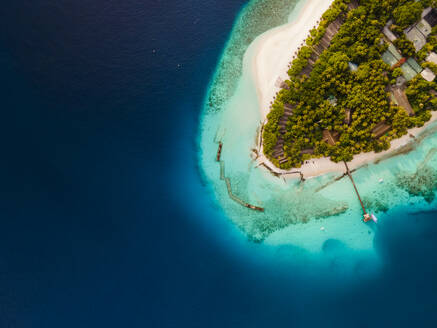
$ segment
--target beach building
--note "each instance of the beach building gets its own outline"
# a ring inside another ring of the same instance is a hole
[[[389,131],[391,130],[391,126],[387,124],[386,125],[386,121],[382,121],[376,125],[372,131],[372,135],[373,133],[375,136],[375,138],[379,138],[384,135]]]
[[[426,61],[431,62],[435,64],[437,64],[437,54],[434,52],[430,52],[426,58]]]
[[[402,59],[402,55],[400,53],[396,48],[391,42],[389,42],[388,49],[383,53],[382,58],[385,63],[392,67],[398,63]]]
[[[431,82],[435,79],[436,76],[435,75],[429,68],[425,68],[421,73],[421,75],[426,81]]]
[[[405,36],[409,40],[413,43],[416,50],[417,51],[423,48],[427,41],[427,38],[431,32],[433,27],[437,25],[437,10],[434,8],[426,8],[422,14],[422,19],[417,23],[407,28],[404,32]]]
[[[310,148],[309,149],[305,149],[301,151],[302,156],[303,155],[306,154],[310,154],[310,155],[314,154],[314,149]]]
[[[393,86],[391,88],[392,99],[394,99],[395,103],[405,109],[409,116],[413,116],[415,114],[413,108],[412,108],[406,95],[403,87]]]
[[[417,62],[417,61],[412,58],[409,58],[405,63],[401,65],[401,67],[403,74],[407,81],[409,81],[414,78],[417,74],[420,74],[423,70],[423,68]]]
[[[326,142],[327,143],[332,146],[335,146],[336,143],[339,139],[339,132],[335,131],[331,131],[327,129],[326,128],[323,132],[323,137],[322,141]]]
[[[417,52],[418,51],[426,44],[426,40],[427,36],[423,35],[420,31],[416,26],[417,25],[413,25],[405,30],[404,32],[406,36],[407,39],[412,42]]]
[[[412,58],[405,60],[400,53],[392,43],[389,43],[388,49],[383,53],[382,58],[384,62],[392,67],[397,66],[395,65],[400,65],[404,76],[407,81],[409,81],[415,77],[416,75],[421,73],[423,69],[417,62],[417,61]]]

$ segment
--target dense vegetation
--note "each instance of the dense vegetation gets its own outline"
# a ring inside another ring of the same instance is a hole
[[[372,151],[381,151],[389,148],[391,140],[407,133],[408,128],[423,125],[430,117],[430,110],[437,110],[437,100],[430,95],[430,90],[437,89],[435,82],[427,82],[419,75],[408,83],[407,95],[415,112],[415,116],[409,117],[405,110],[391,102],[387,87],[396,82],[396,78],[402,74],[400,68],[390,67],[382,61],[381,55],[388,48],[381,31],[389,19],[393,19],[395,32],[397,26],[402,28],[416,21],[425,7],[434,4],[428,0],[417,1],[411,0],[361,0],[358,9],[347,11],[347,5],[351,0],[335,0],[332,6],[323,16],[318,28],[311,31],[305,46],[301,48],[289,71],[288,89],[282,89],[278,94],[272,106],[263,134],[263,142],[264,152],[274,164],[283,168],[300,167],[302,162],[312,157],[329,157],[334,161],[350,161],[354,154]],[[325,34],[327,26],[340,15],[344,15],[345,22],[332,40],[330,46],[321,54],[309,76],[301,75],[302,70],[306,67],[313,48]],[[296,105],[293,115],[289,117],[284,136],[284,153],[289,161],[281,165],[273,156],[274,148],[280,135],[279,128],[279,121],[284,112],[284,104]],[[396,42],[405,57],[414,56],[420,60],[420,53],[416,54],[412,43],[402,37]],[[322,132],[326,129],[340,134],[339,140],[334,146],[322,141]],[[390,131],[380,138],[375,138],[372,132],[376,125],[383,121],[392,126]],[[436,36],[431,36],[426,47],[430,51],[437,46]],[[345,110],[351,110],[352,118],[350,125],[345,123]],[[314,148],[314,155],[302,154],[301,150]],[[349,62],[358,65],[358,69],[350,70]]]
[[[396,7],[393,11],[393,18],[396,23],[402,30],[419,20],[420,17],[423,10],[423,5],[419,2],[409,1]]]

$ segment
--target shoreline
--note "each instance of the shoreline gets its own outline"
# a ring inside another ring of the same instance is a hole
[[[257,158],[258,166],[267,165],[272,172],[277,174],[286,179],[295,179],[300,177],[295,173],[301,173],[304,179],[314,178],[329,173],[345,173],[345,170],[343,162],[335,163],[326,157],[320,158],[313,158],[309,160],[299,168],[293,168],[289,170],[284,170],[276,167],[262,152],[262,144],[259,151],[260,156]],[[418,127],[410,129],[407,134],[398,139],[392,140],[390,149],[377,153],[373,152],[363,153],[354,156],[354,159],[348,163],[350,170],[356,170],[368,164],[377,163],[389,158],[399,155],[396,152],[414,142],[421,134],[426,132],[427,128],[437,121],[437,111],[434,111],[429,121],[425,123],[423,127]]]
[[[251,51],[251,72],[257,94],[262,122],[265,122],[270,111],[270,105],[280,88],[280,82],[288,78],[288,67],[293,55],[304,43],[311,29],[316,26],[318,21],[334,0],[325,1],[321,0],[309,0],[300,11],[297,18],[291,22],[262,34],[255,42]],[[287,179],[298,179],[296,172],[300,172],[305,179],[311,178],[330,173],[344,173],[344,164],[332,162],[329,158],[313,158],[309,160],[299,168],[293,168],[289,170],[284,170],[277,167],[264,155],[261,135],[260,142],[256,147],[258,151],[257,166],[267,165],[272,173],[276,173]],[[437,112],[432,112],[432,117],[424,126],[409,129],[407,134],[398,139],[392,140],[390,149],[379,153],[372,152],[355,155],[353,160],[347,163],[351,170],[355,170],[367,164],[382,160],[411,142],[437,120]]]
[[[266,32],[257,38],[251,49],[253,53],[251,65],[251,73],[254,81],[259,102],[262,121],[265,120],[270,110],[270,103],[280,88],[278,84],[278,79],[285,80],[289,78],[287,72],[294,53],[304,44],[310,30],[318,25],[318,21],[334,0],[308,0],[302,8],[300,8],[297,18],[286,24],[273,29]]]

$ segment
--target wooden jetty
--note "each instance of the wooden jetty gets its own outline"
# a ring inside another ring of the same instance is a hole
[[[264,209],[260,207],[246,203],[245,206],[246,207],[254,210],[261,211],[261,212],[265,210]]]
[[[219,145],[217,153],[216,160],[217,161],[219,162],[221,157],[221,153],[223,145],[222,142],[219,142]]]
[[[265,163],[263,162],[257,165],[260,166],[262,166],[268,170],[272,175],[279,178],[286,175],[295,174],[299,174],[300,176],[300,181],[302,182],[306,181],[305,180],[303,173],[300,171],[296,171],[281,173],[279,173],[275,171],[269,166]]]
[[[220,164],[220,179],[225,181],[227,187],[227,191],[230,198],[239,204],[245,207],[256,211],[263,212],[264,208],[254,205],[248,203],[235,196],[232,191],[230,179],[225,176],[225,170],[224,163],[221,159],[221,151],[223,146],[223,142],[219,142],[219,146],[216,159]]]
[[[371,220],[370,216],[367,212],[365,208],[364,204],[360,196],[359,192],[352,176],[348,166],[346,162],[344,162],[346,168],[346,172],[350,179],[352,183],[358,198],[361,205],[363,211],[364,221],[365,222],[367,222]]]

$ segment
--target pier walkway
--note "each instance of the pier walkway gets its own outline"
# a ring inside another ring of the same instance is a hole
[[[264,208],[250,204],[244,201],[238,197],[233,194],[230,179],[225,176],[225,165],[223,161],[222,159],[221,161],[221,153],[223,145],[222,142],[219,142],[219,146],[217,154],[216,161],[218,161],[220,165],[220,179],[225,181],[229,197],[240,205],[250,209],[262,212],[264,211]]]
[[[366,210],[363,202],[361,198],[358,190],[351,173],[348,166],[346,162],[344,162],[344,164],[346,168],[346,173],[349,177],[352,183],[362,208],[364,217],[366,223],[366,220],[368,216],[368,214]]]

